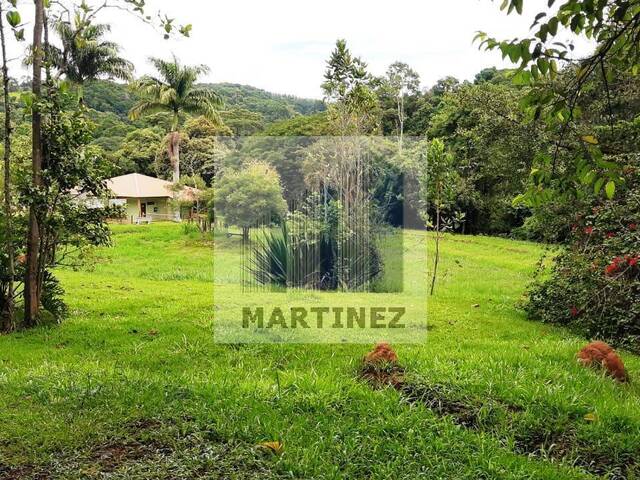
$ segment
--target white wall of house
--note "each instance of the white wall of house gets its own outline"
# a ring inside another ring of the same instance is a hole
[[[174,214],[174,211],[170,203],[168,198],[143,198],[139,199],[135,198],[128,198],[126,201],[126,207],[127,217],[130,219],[134,219],[141,215],[141,206],[144,205],[146,213],[146,216],[150,216],[154,218],[154,220],[171,220]]]

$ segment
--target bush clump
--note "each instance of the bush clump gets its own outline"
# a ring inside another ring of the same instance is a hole
[[[624,168],[625,185],[612,200],[593,200],[588,210],[576,215],[574,223],[570,225],[570,232],[567,247],[555,258],[550,271],[541,270],[530,290],[526,308],[530,318],[575,327],[588,337],[607,340],[635,351],[640,351],[640,167],[628,166]]]

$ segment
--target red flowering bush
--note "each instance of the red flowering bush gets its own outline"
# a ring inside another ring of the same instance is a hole
[[[640,351],[640,228],[640,168],[626,168],[626,185],[620,189],[613,200],[594,200],[586,211],[577,213],[567,245],[554,259],[550,270],[542,269],[530,290],[526,309],[531,318],[575,327],[591,338],[600,338]]]

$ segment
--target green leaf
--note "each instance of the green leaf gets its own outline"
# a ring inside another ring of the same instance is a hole
[[[612,199],[615,194],[616,185],[614,181],[610,181],[606,184],[605,188],[605,192],[608,198]]]
[[[531,73],[534,79],[535,80],[537,81],[538,80],[540,76],[538,67],[536,65],[532,65],[531,68]]]
[[[187,24],[189,25],[185,25],[180,28],[180,34],[181,34],[186,37],[189,37],[192,29],[192,24]]]
[[[21,18],[19,12],[15,10],[6,13],[6,16],[7,20],[11,27],[16,28],[21,22]]]
[[[605,178],[603,177],[597,179],[594,185],[594,192],[596,195],[599,194],[604,184]]]
[[[27,109],[31,109],[33,105],[33,100],[34,98],[32,93],[30,92],[23,92],[19,95],[23,103]]]
[[[513,0],[517,13],[521,15],[523,12],[523,0]]]
[[[548,62],[546,59],[542,58],[538,58],[537,63],[537,65],[541,73],[545,76],[548,71]]]
[[[599,142],[598,141],[593,135],[584,135],[586,136],[582,136],[581,138],[583,141],[592,145],[598,145]]]
[[[60,81],[59,88],[60,93],[64,94],[69,92],[71,86],[69,81],[65,80],[61,82]]]
[[[515,85],[528,85],[531,81],[531,73],[523,70],[519,70],[513,77],[511,82]]]
[[[597,174],[594,170],[589,170],[581,179],[581,181],[583,185],[590,185],[594,180]]]

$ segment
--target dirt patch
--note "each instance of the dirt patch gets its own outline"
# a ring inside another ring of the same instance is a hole
[[[465,427],[474,429],[478,428],[481,422],[481,414],[482,404],[474,401],[468,398],[459,397],[453,394],[453,392],[444,385],[434,384],[433,385],[410,383],[403,382],[397,388],[401,393],[404,400],[408,403],[414,404],[418,403],[423,405],[438,415],[450,417],[454,423]]]
[[[364,362],[360,371],[360,378],[364,380],[374,389],[380,389],[389,387],[393,388],[399,392],[403,401],[410,404],[420,404],[441,416],[446,416],[450,418],[457,424],[470,428],[477,428],[481,422],[483,403],[461,395],[451,387],[440,384],[431,384],[407,379],[404,368],[396,363],[388,362],[381,364],[373,364]]]
[[[404,368],[394,363],[387,362],[380,364],[374,364],[364,362],[359,374],[360,378],[364,380],[374,389],[382,389],[390,386],[399,390],[404,383]]]
[[[169,455],[172,453],[172,449],[165,445],[153,442],[134,442],[120,443],[116,442],[101,446],[95,449],[90,456],[89,461],[93,468],[92,469],[104,473],[110,473],[116,471],[122,466],[128,463],[134,463],[149,459],[154,456]]]
[[[568,458],[575,449],[576,445],[576,434],[574,429],[569,427],[564,430],[542,429],[527,430],[526,433],[515,434],[515,452],[520,454],[529,455],[556,461]]]
[[[399,392],[402,402],[413,405],[422,405],[439,416],[444,417],[465,428],[489,433],[505,445],[513,442],[515,453],[539,458],[546,461],[570,464],[582,469],[587,473],[614,479],[636,478],[640,472],[640,451],[621,450],[612,444],[608,446],[595,439],[581,438],[578,433],[579,422],[583,421],[584,413],[577,410],[565,418],[550,417],[534,424],[528,419],[522,406],[499,399],[470,395],[457,386],[431,382],[411,374],[395,361],[372,364],[363,361],[358,376],[375,389],[392,388]]]
[[[49,480],[53,478],[45,471],[39,471],[33,466],[28,465],[24,466],[12,467],[0,465],[0,480],[18,480],[22,479],[37,480]]]
[[[244,479],[279,478],[279,473],[275,471],[273,461],[255,449],[254,445],[223,438],[219,433],[199,426],[194,422],[182,418],[165,420],[151,419],[141,419],[129,424],[124,435],[112,438],[105,442],[92,445],[82,450],[50,452],[51,463],[40,465],[0,466],[0,480],[58,480],[75,478],[92,479],[145,480],[151,478],[159,480],[190,479]]]
[[[640,451],[617,451],[613,448],[607,449],[606,445],[595,445],[587,440],[579,438],[576,428],[572,424],[552,427],[544,425],[530,427],[514,436],[516,453],[535,456],[546,460],[567,462],[579,467],[588,473],[613,479],[637,478],[640,467],[638,460]]]

